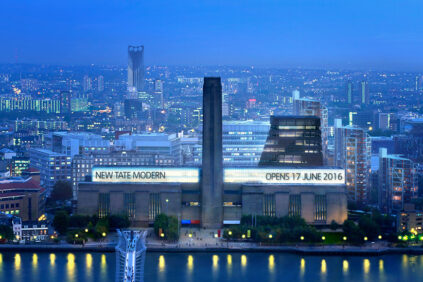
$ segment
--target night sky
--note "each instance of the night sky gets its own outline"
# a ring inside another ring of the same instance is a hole
[[[423,70],[423,0],[399,0],[255,0],[222,1],[196,0],[151,0],[145,1],[124,0],[0,0],[0,63],[36,63],[76,65],[101,64],[112,64],[125,65],[127,61],[127,44],[145,44],[145,64],[176,65],[245,65],[288,67],[339,68],[366,68],[396,70]]]

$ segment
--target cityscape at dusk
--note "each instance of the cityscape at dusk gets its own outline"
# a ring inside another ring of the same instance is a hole
[[[265,0],[261,1],[98,1],[6,1],[0,4],[1,43],[0,48],[0,281],[257,281],[403,281],[423,276],[423,58],[422,23],[423,2],[410,0],[400,1]]]

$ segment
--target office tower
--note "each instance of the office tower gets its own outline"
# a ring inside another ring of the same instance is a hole
[[[353,102],[353,85],[351,81],[348,81],[346,89],[347,91],[347,102],[348,104],[352,104]]]
[[[144,69],[144,46],[128,46],[128,87],[135,87],[137,91],[143,91],[144,87],[145,72]]]
[[[367,133],[363,129],[353,126],[342,126],[342,121],[336,118],[335,123],[335,165],[344,168],[346,171],[346,183],[349,200],[364,204],[367,202],[370,182],[371,158],[371,140]]]
[[[224,121],[223,124],[223,163],[225,167],[255,167],[258,165],[268,134],[270,125],[269,122],[248,120],[246,121]],[[197,166],[201,165],[202,146],[198,144],[193,147],[193,164]]]
[[[360,103],[365,105],[369,105],[370,101],[368,85],[368,82],[366,81],[362,81],[361,84],[361,90]]]
[[[164,104],[163,89],[163,81],[159,79],[157,79],[156,81],[155,79],[154,90],[155,95],[154,98],[155,102],[156,106],[157,106],[162,109],[164,108]]]
[[[395,153],[401,154],[415,162],[419,163],[423,162],[423,119],[411,119],[413,120],[400,121],[401,124],[403,124],[403,134],[399,135],[394,135]]]
[[[391,115],[388,113],[378,113],[378,128],[382,130],[389,130],[390,128],[390,119]]]
[[[270,129],[259,164],[261,166],[285,166],[312,167],[323,166],[322,143],[320,127],[320,118],[312,116],[271,116],[270,121]]]
[[[328,109],[324,106],[318,101],[299,97],[299,92],[297,93],[293,93],[293,115],[300,116],[315,116],[320,118],[320,125],[322,141],[322,150],[324,162],[326,165],[330,163],[329,159],[328,144],[329,131],[328,118]]]
[[[83,79],[83,91],[86,92],[91,91],[92,89],[92,82],[91,78],[87,75],[85,75]]]
[[[202,226],[208,228],[220,228],[223,222],[223,209],[222,205],[223,197],[223,174],[222,143],[222,87],[220,77],[205,77],[203,89],[203,136],[202,141],[203,147],[202,170],[202,181],[201,185],[202,201]]]
[[[61,153],[57,153],[50,150],[42,149],[36,149],[32,148],[30,151],[30,162],[31,166],[37,168],[40,172],[40,183],[42,187],[48,190],[51,190],[57,181],[71,181],[71,157]]]
[[[98,86],[97,88],[98,92],[103,92],[104,90],[104,78],[101,74],[100,76],[98,76],[97,80]]]
[[[386,148],[380,148],[379,153],[379,169],[378,173],[379,181],[379,207],[383,212],[390,213],[394,211],[398,212],[404,209],[404,204],[410,203],[413,198],[417,197],[418,188],[417,183],[417,174],[415,165],[413,161],[409,159],[401,157],[398,155],[388,154]]]
[[[71,111],[71,93],[68,91],[62,91],[60,94],[60,113],[64,114],[65,113],[70,113]]]

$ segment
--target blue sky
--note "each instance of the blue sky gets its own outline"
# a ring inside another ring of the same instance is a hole
[[[0,0],[0,63],[92,64],[126,64],[127,58],[126,49],[128,44],[145,44],[145,64],[192,65],[248,65],[285,67],[374,68],[378,69],[423,70],[423,1],[415,0],[263,0],[229,0],[225,1],[193,0],[152,0],[146,1],[121,0]]]

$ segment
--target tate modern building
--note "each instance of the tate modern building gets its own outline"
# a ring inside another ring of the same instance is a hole
[[[109,166],[93,167],[91,181],[79,183],[77,193],[77,213],[90,215],[97,214],[101,217],[111,214],[127,214],[136,226],[146,226],[151,224],[160,212],[176,216],[183,225],[193,225],[209,228],[219,228],[226,224],[239,224],[242,215],[301,216],[309,223],[317,225],[326,225],[334,221],[340,224],[347,218],[347,198],[345,189],[345,169],[321,166],[321,147],[319,122],[318,118],[308,117],[272,117],[269,133],[258,167],[223,167],[222,148],[222,91],[220,77],[205,77],[203,89],[203,120],[202,163],[201,167],[143,167],[127,166],[123,167]]]

